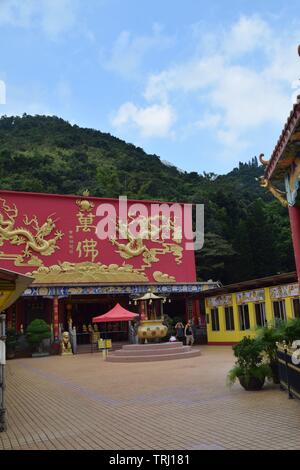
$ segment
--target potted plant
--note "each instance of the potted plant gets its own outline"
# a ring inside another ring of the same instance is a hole
[[[280,383],[278,367],[277,348],[277,342],[281,342],[283,339],[283,334],[282,327],[270,326],[265,326],[258,329],[257,340],[261,342],[264,351],[267,356],[270,368],[272,372],[272,378],[275,385]]]
[[[17,338],[17,334],[15,330],[13,328],[9,328],[6,332],[6,357],[7,359],[11,359],[15,357],[16,353]]]
[[[300,318],[295,318],[291,319],[286,322],[280,324],[279,329],[278,327],[281,336],[279,340],[280,341],[284,340],[289,345],[291,345],[294,340],[299,340],[300,338]]]
[[[234,366],[230,371],[228,375],[228,380],[229,384],[233,384],[238,379],[242,387],[246,390],[252,391],[255,390],[259,390],[263,387],[266,377],[271,377],[271,371],[268,364],[263,363],[263,343],[255,338],[244,337],[243,340],[233,347],[234,354],[237,359]]]
[[[42,351],[42,341],[51,337],[51,331],[50,327],[44,320],[40,319],[34,319],[29,325],[26,332],[26,336],[29,343],[33,348],[36,352],[33,352],[32,356],[43,356],[49,354]]]

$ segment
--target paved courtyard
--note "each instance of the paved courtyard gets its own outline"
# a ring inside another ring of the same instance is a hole
[[[161,362],[129,364],[106,363],[99,354],[85,354],[72,357],[54,357],[12,360],[7,363],[7,389],[8,431],[0,434],[0,449],[202,449],[300,449],[300,401],[288,399],[286,393],[279,391],[278,386],[268,385],[261,392],[246,392],[237,384],[230,389],[225,385],[226,375],[233,362],[232,350],[228,347],[207,347],[202,347],[202,355],[196,358]]]

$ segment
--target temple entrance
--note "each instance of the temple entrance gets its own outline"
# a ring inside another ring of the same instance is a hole
[[[17,331],[25,331],[30,321],[36,318],[43,319],[50,325],[53,338],[60,339],[62,331],[69,331],[69,323],[72,318],[72,327],[76,327],[77,345],[91,345],[91,333],[100,333],[101,338],[112,340],[113,345],[120,342],[127,342],[133,339],[133,331],[126,322],[120,323],[115,322],[92,324],[92,318],[104,314],[110,310],[118,303],[126,309],[134,313],[142,313],[136,300],[137,296],[128,293],[96,295],[91,288],[91,294],[79,295],[74,294],[66,296],[58,294],[54,295],[49,292],[49,296],[35,295],[21,298],[9,315],[11,323],[15,325]],[[187,319],[194,319],[195,337],[201,337],[201,342],[205,342],[204,334],[206,334],[205,317],[202,313],[204,309],[196,298],[183,293],[167,294],[162,303],[163,313],[166,317],[166,323],[169,328],[169,332],[173,333],[175,325],[179,320],[186,324]],[[155,303],[149,305],[149,313],[150,317]]]
[[[103,339],[111,339],[113,343],[128,342],[128,322],[117,322],[93,324],[91,318],[104,314],[111,309],[119,302],[124,308],[128,308],[128,296],[87,296],[83,297],[72,296],[72,298],[64,299],[61,306],[62,316],[61,315],[63,329],[67,330],[69,321],[72,318],[72,326],[76,328],[78,346],[85,345],[90,345],[92,341],[99,337]],[[130,306],[130,310],[134,312],[137,310],[135,306]]]
[[[164,314],[169,316],[170,318],[175,319],[181,320],[183,323],[186,319],[186,301],[184,297],[180,298],[175,297],[177,298],[172,298],[170,303],[166,302],[163,307],[164,313]]]

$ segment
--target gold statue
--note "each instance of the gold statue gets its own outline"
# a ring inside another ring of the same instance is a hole
[[[273,186],[271,182],[266,178],[263,176],[262,176],[258,178],[260,185],[260,186],[265,188],[272,193],[275,198],[278,199],[281,204],[285,207],[289,206],[288,205],[288,202],[285,196],[287,194],[286,193]]]
[[[35,214],[30,220],[27,215],[24,215],[23,220],[24,226],[20,227],[16,226],[16,220],[19,212],[15,204],[11,207],[7,204],[6,200],[1,198],[0,201],[0,245],[3,245],[4,241],[9,241],[11,245],[15,245],[17,246],[24,245],[23,253],[19,257],[19,262],[22,260],[33,257],[32,251],[45,256],[49,256],[59,249],[57,242],[62,239],[64,234],[60,230],[56,230],[56,223],[58,219],[53,218],[54,214],[50,214],[45,221],[39,221]],[[35,255],[33,266],[38,261]],[[46,239],[49,235],[53,238]]]
[[[117,223],[116,228],[118,233],[121,237],[126,239],[126,243],[119,243],[115,237],[110,238],[110,242],[116,247],[116,251],[123,259],[130,259],[142,255],[143,257],[144,267],[150,267],[154,263],[159,261],[158,255],[163,255],[167,253],[172,253],[177,264],[181,264],[183,255],[182,252],[183,249],[180,245],[182,239],[182,235],[180,226],[169,218],[161,215],[155,215],[150,217],[140,216],[137,220],[129,213],[129,222],[124,223],[120,218]],[[145,240],[149,239],[149,235],[152,242],[158,244],[158,247],[148,248],[145,244]],[[162,238],[165,231],[169,232],[172,241],[168,243]],[[140,228],[138,235],[135,233],[137,222]],[[132,234],[132,228],[134,228],[134,232]]]
[[[264,166],[267,166],[268,165],[270,160],[266,160],[264,159],[264,155],[262,152],[259,156],[260,163]]]
[[[71,355],[73,354],[71,345],[69,333],[65,331],[62,336],[62,338],[60,346],[60,354],[63,355]]]

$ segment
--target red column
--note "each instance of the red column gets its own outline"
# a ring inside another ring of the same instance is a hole
[[[300,282],[300,207],[295,206],[293,207],[289,207],[289,213],[291,228],[293,244],[295,261],[296,265],[297,274],[298,278],[298,282]]]
[[[54,339],[58,339],[59,333],[59,321],[58,308],[59,304],[58,297],[54,297],[53,300],[53,329]]]
[[[140,320],[145,320],[146,318],[145,306],[144,301],[140,301],[142,302],[139,302],[139,310]]]

